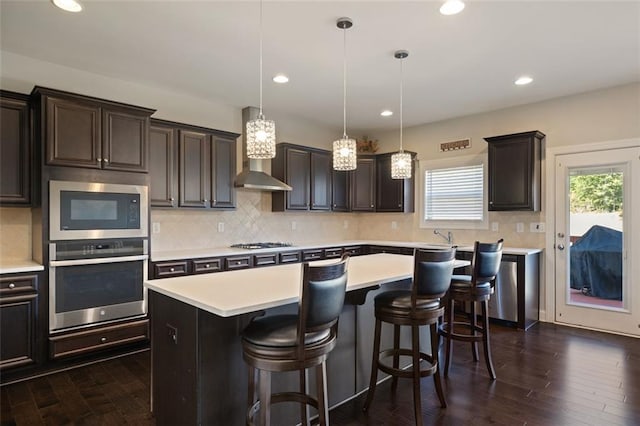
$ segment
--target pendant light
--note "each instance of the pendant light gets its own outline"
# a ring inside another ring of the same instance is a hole
[[[269,159],[276,157],[276,147],[275,124],[273,120],[266,120],[263,114],[263,49],[262,18],[263,14],[262,1],[260,1],[260,56],[259,65],[260,83],[259,114],[257,118],[246,123],[246,150],[248,158],[253,159]]]
[[[400,82],[400,150],[392,155],[391,160],[391,174],[393,179],[407,179],[412,177],[412,161],[411,154],[403,152],[403,61],[408,55],[408,51],[403,50],[399,50],[394,53],[394,57],[400,60],[401,77]]]
[[[348,137],[346,133],[346,45],[346,30],[352,27],[353,23],[350,18],[342,17],[337,20],[337,27],[343,30],[343,47],[344,51],[343,64],[343,137],[333,142],[333,169],[341,171],[355,170],[357,166],[356,145],[356,141]]]

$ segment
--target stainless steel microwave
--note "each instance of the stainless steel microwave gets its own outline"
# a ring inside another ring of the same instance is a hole
[[[75,240],[109,238],[143,238],[148,237],[148,187],[143,185],[131,185],[88,182],[57,181],[51,180],[49,184],[50,208],[50,240]]]

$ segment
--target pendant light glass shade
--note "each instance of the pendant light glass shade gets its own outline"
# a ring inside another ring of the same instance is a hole
[[[255,159],[270,159],[276,156],[275,122],[272,120],[266,120],[263,114],[259,114],[256,120],[247,121],[246,128],[247,136],[246,141],[247,145],[246,149],[248,158]]]
[[[356,141],[345,135],[342,138],[333,142],[333,169],[335,170],[344,171],[355,170],[357,166]]]
[[[408,55],[408,51],[400,50],[394,53],[394,57],[400,60],[401,67],[400,90],[400,148],[399,152],[393,154],[391,158],[391,175],[392,179],[407,179],[412,177],[412,155],[403,151],[403,75],[403,61]]]
[[[246,123],[246,147],[247,157],[251,159],[270,159],[276,157],[276,147],[275,122],[271,120],[266,120],[263,114],[262,109],[263,50],[262,23],[262,0],[260,6],[260,76],[260,111],[257,118]]]
[[[393,179],[406,179],[411,178],[412,172],[412,158],[411,154],[402,151],[392,154],[391,161],[391,174]]]
[[[350,18],[343,17],[338,19],[337,23],[337,27],[343,30],[343,45],[344,49],[343,62],[343,134],[342,138],[333,142],[333,170],[344,171],[355,170],[357,167],[357,145],[355,140],[348,137],[346,133],[346,30],[351,27],[353,23]]]

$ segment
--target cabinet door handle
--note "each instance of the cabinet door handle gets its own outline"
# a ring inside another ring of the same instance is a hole
[[[105,337],[103,337],[100,339],[101,343],[105,343],[107,340],[107,338]]]
[[[372,208],[375,206],[372,204],[369,206]]]
[[[176,201],[175,200],[174,197],[171,197],[169,200],[172,202]]]
[[[13,289],[15,288],[15,284],[13,283],[11,283],[8,285],[9,289]]]
[[[213,202],[214,204],[217,203],[217,199],[213,199]]]
[[[171,267],[170,270],[170,272],[175,272],[175,268],[173,267]]]
[[[99,163],[103,161],[102,158],[97,158],[98,159],[96,159],[98,163],[99,161]]]
[[[105,164],[106,163],[109,163],[109,159],[104,159]]]

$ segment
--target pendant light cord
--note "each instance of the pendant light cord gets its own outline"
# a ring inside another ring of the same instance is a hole
[[[400,85],[400,151],[402,154],[403,150],[403,64],[404,58],[401,58],[400,63],[401,72]]]
[[[263,105],[263,30],[262,26],[263,14],[263,4],[262,0],[260,2],[260,13],[259,36],[260,41],[259,48],[259,71],[260,75],[259,86],[259,105],[260,113],[259,113],[262,118],[263,114],[263,109],[262,111]]]
[[[346,86],[347,72],[347,65],[346,42],[346,26],[343,29],[343,139],[347,139],[346,128],[346,102],[347,90]]]

